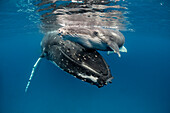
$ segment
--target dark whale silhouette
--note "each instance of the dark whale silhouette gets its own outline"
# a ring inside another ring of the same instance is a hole
[[[69,73],[75,77],[91,84],[94,85],[98,86],[99,88],[105,86],[103,85],[107,85],[108,81],[110,83],[113,78],[110,71],[109,67],[105,61],[99,53],[95,50],[91,50],[87,49],[80,45],[76,43],[69,41],[70,40],[65,41],[58,37],[56,33],[49,33],[51,34],[46,34],[41,43],[42,51],[42,53],[40,57],[37,61],[34,66],[29,80],[26,88],[25,90],[26,92],[28,88],[31,80],[33,76],[35,69],[42,58],[46,58],[47,59],[64,71],[68,72]]]
[[[69,41],[65,41],[57,37],[58,36],[54,33],[52,34],[47,34],[42,41],[41,48],[42,46],[42,56],[46,58],[51,61],[58,66],[63,70],[69,73],[82,80],[98,86],[99,87],[101,87],[109,82],[112,78],[110,71],[110,70],[107,64],[100,54],[96,51],[94,50],[90,51],[76,43]]]

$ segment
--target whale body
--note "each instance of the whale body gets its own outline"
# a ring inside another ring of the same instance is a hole
[[[69,73],[77,78],[82,80],[83,81],[93,84],[99,87],[101,87],[105,85],[113,79],[112,75],[111,75],[109,67],[101,55],[95,50],[90,51],[82,46],[76,43],[72,42],[68,40],[65,41],[59,38],[56,33],[50,33],[52,34],[47,34],[43,39],[41,43],[42,51],[42,56],[40,56],[49,60],[54,64],[63,70]]]
[[[95,85],[99,88],[112,82],[113,77],[112,76],[108,65],[101,55],[95,50],[90,50],[78,44],[68,40],[65,41],[58,37],[59,36],[55,33],[47,33],[41,42],[42,53],[40,57],[37,61],[33,67],[29,80],[26,87],[25,92],[27,92],[31,80],[34,74],[36,68],[40,61],[44,58],[45,58],[50,61],[58,67],[64,71],[68,73],[81,80],[91,84],[91,85]]]
[[[97,28],[93,28],[77,27],[66,26],[58,29],[58,33],[62,39],[67,40],[69,40],[78,43],[83,46],[87,48],[92,49],[106,51],[113,51],[119,55],[120,57],[120,51],[123,51],[118,49],[122,48],[125,42],[125,38],[121,32],[108,29]],[[128,51],[124,48],[123,52],[127,52]]]

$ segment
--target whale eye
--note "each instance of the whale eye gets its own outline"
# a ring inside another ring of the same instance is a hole
[[[93,34],[96,36],[98,36],[98,32],[94,31]]]

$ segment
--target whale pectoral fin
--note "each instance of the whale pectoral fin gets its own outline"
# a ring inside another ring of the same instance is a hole
[[[111,51],[107,51],[107,55],[109,55],[115,52]]]
[[[119,52],[123,52],[127,53],[127,49],[123,46],[120,48],[119,47]],[[107,55],[109,55],[115,52],[113,51],[107,51]]]
[[[121,56],[119,50],[119,49],[118,45],[114,42],[110,43],[108,43],[108,46],[115,52],[113,53],[117,53],[120,58]]]
[[[29,86],[33,76],[34,76],[35,70],[37,67],[42,58],[43,57],[39,57],[35,64],[34,65],[32,69],[32,70],[29,80],[25,89],[25,92],[27,92]]]
[[[127,49],[123,46],[118,50],[121,52],[126,52],[127,54]]]

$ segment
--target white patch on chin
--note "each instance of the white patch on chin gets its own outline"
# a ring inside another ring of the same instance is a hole
[[[89,79],[93,81],[93,82],[97,82],[98,78],[96,77],[91,76],[93,75],[89,76],[78,73],[80,74],[77,75],[85,79]]]

